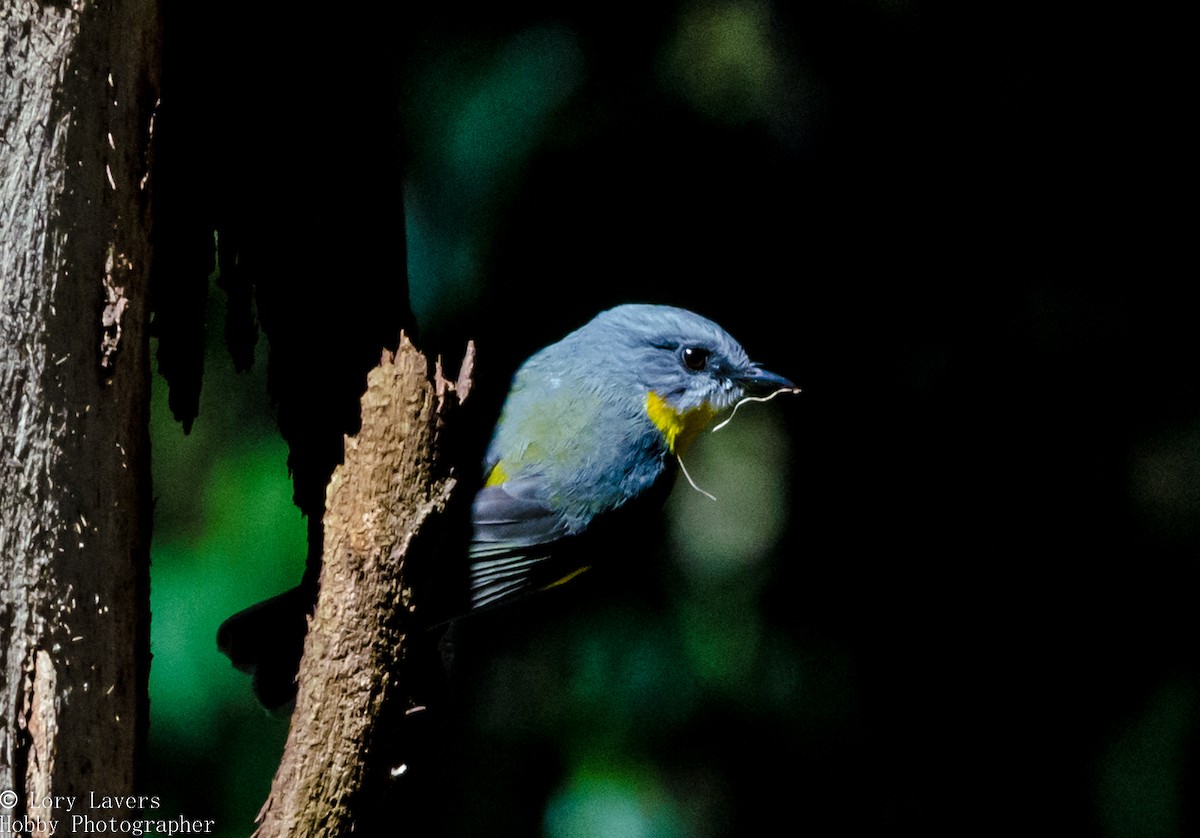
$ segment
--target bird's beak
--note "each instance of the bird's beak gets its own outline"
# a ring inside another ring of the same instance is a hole
[[[786,378],[756,366],[752,366],[736,375],[735,379],[745,390],[748,394],[758,396],[766,396],[784,390],[798,390],[795,384]]]

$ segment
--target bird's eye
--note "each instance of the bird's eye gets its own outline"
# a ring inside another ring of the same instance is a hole
[[[682,359],[685,366],[692,371],[699,371],[704,369],[711,354],[709,350],[699,347],[685,347],[682,351]]]

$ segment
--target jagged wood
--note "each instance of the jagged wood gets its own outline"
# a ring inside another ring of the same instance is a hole
[[[406,644],[406,617],[412,597],[403,575],[407,549],[423,526],[446,507],[456,480],[439,458],[440,432],[446,409],[464,398],[470,382],[473,349],[469,348],[456,384],[445,380],[438,365],[431,383],[426,358],[403,336],[396,354],[385,351],[379,366],[371,371],[361,402],[362,426],[358,434],[345,440],[345,461],[335,469],[327,491],[324,524],[324,554],[317,605],[310,624],[298,678],[298,694],[283,758],[259,817],[258,838],[347,835],[363,829],[362,812],[373,805],[362,798],[372,774],[400,768],[378,764],[385,756],[378,747],[385,713],[403,713],[404,689],[396,677]]]

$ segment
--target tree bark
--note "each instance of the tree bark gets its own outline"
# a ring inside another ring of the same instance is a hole
[[[417,607],[404,568],[413,543],[446,508],[456,481],[441,450],[445,410],[464,399],[469,388],[473,351],[469,348],[456,384],[444,380],[439,363],[431,384],[427,359],[404,337],[395,355],[385,350],[380,366],[371,371],[361,403],[362,425],[358,435],[346,438],[344,463],[336,468],[327,491],[324,521],[324,553],[317,606],[309,627],[298,678],[299,688],[283,759],[259,818],[258,838],[368,834],[378,797],[389,779],[403,775],[406,766],[392,760],[393,743],[385,741],[411,707],[409,687],[399,674],[408,650],[411,612]]]
[[[57,795],[128,794],[133,791],[147,722],[149,501],[147,278],[150,265],[148,172],[153,109],[157,100],[158,10],[155,0],[59,3],[7,0],[0,11],[0,437],[0,712],[0,814],[46,820],[66,815],[48,799]]]

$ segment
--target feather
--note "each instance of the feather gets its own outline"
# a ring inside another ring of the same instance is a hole
[[[470,583],[472,608],[476,609],[506,601],[544,586],[551,566],[551,547],[570,535],[562,517],[536,498],[541,488],[538,480],[527,479],[486,487],[477,494],[472,510],[473,538],[470,547]],[[556,577],[552,572],[548,581],[553,582]]]

